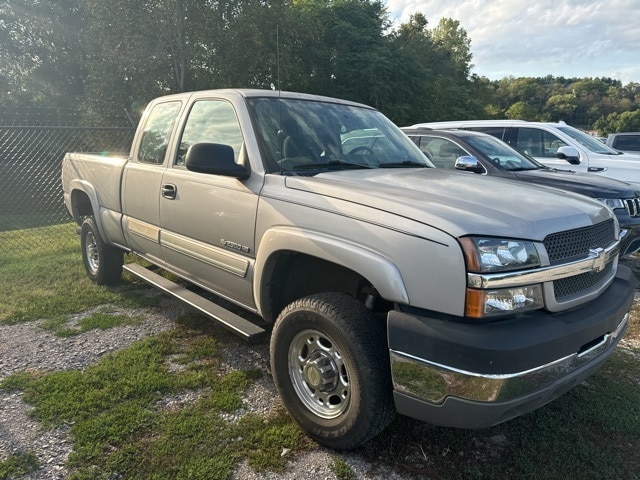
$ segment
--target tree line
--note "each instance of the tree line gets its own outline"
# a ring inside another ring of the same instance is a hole
[[[640,130],[640,86],[605,78],[506,78],[495,81],[472,74],[471,40],[457,20],[443,17],[433,27],[424,14],[416,13],[405,23],[393,26],[383,2],[372,0],[122,0],[12,0],[0,7],[0,97],[1,105],[74,109],[85,124],[121,124],[136,120],[145,104],[155,96],[191,90],[233,87],[280,89],[327,95],[362,102],[378,108],[399,125],[451,119],[508,118],[547,121],[561,120],[583,128],[599,128],[605,133],[622,130]]]

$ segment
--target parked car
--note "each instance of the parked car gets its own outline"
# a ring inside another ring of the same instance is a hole
[[[402,129],[438,168],[468,172],[549,186],[582,194],[599,200],[612,208],[624,230],[624,235],[621,246],[621,255],[628,255],[640,249],[640,191],[631,184],[613,179],[546,167],[532,158],[522,155],[508,145],[492,136],[478,132],[459,130],[440,130],[404,128]]]
[[[640,132],[623,132],[621,133],[617,133],[609,134],[605,142],[607,146],[621,152],[635,154],[640,154]]]
[[[624,154],[609,147],[588,134],[568,125],[563,122],[555,123],[530,122],[518,120],[476,120],[472,121],[453,121],[415,124],[413,128],[422,127],[438,129],[458,129],[480,131],[491,135],[504,141],[521,153],[529,155],[549,167],[568,168],[580,172],[591,173],[640,185],[640,155]]]

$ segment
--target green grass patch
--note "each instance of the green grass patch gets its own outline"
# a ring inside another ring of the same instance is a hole
[[[4,292],[0,308],[0,323],[14,323],[43,318],[49,319],[82,311],[101,305],[110,303],[126,307],[139,307],[150,306],[156,303],[157,294],[144,284],[123,282],[119,286],[109,288],[96,285],[89,280],[85,273],[80,250],[79,237],[74,233],[74,225],[69,224],[70,235],[56,238],[55,242],[49,241],[53,231],[58,230],[61,226],[37,228],[25,231],[0,232],[0,244],[7,244],[28,234],[30,239],[19,254],[10,249],[0,249],[0,291]]]
[[[251,466],[259,470],[283,471],[288,457],[282,451],[298,451],[308,445],[302,432],[283,411],[266,420],[254,415],[248,415],[235,422],[225,421],[224,413],[234,411],[242,405],[241,397],[246,388],[260,376],[258,371],[236,371],[225,374],[218,372],[217,340],[204,332],[207,328],[195,330],[180,326],[172,331],[138,342],[126,349],[107,356],[98,364],[81,371],[54,372],[45,375],[25,372],[9,376],[0,385],[2,389],[24,391],[24,400],[33,406],[32,415],[46,426],[70,425],[75,444],[68,461],[74,479],[123,478],[192,478],[197,479],[228,478],[242,460],[246,458]],[[182,394],[196,390],[200,395],[197,402],[163,409],[162,397]],[[179,358],[182,368],[169,368]]]
[[[21,477],[34,472],[38,470],[39,464],[37,457],[32,453],[26,453],[22,454],[10,455],[8,458],[0,462],[0,479],[20,478]]]
[[[80,319],[75,327],[69,326],[69,320],[68,316],[62,317],[57,317],[43,322],[42,328],[52,331],[56,336],[63,337],[69,337],[78,335],[94,329],[105,330],[118,326],[131,325],[136,325],[142,322],[142,315],[136,315],[132,316],[112,313],[109,308],[105,308],[99,311]]]
[[[343,460],[337,456],[333,456],[333,465],[332,469],[334,473],[338,480],[356,480],[356,475],[350,465]]]

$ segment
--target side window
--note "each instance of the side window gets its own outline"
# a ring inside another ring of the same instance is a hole
[[[460,147],[448,139],[423,136],[420,140],[419,147],[432,161],[437,168],[453,170],[455,169],[455,163],[458,157],[468,155],[468,153]]]
[[[614,137],[613,148],[624,150],[633,151],[640,151],[640,135],[621,135]]]
[[[214,143],[228,145],[233,148],[236,162],[237,162],[244,143],[236,113],[231,104],[222,100],[201,100],[194,103],[185,124],[180,143],[175,165],[184,166],[187,149],[197,143]]]
[[[170,136],[181,106],[181,102],[175,101],[165,103],[157,104],[151,112],[146,122],[142,136],[137,160],[142,163],[154,164],[158,165],[163,164]]]
[[[533,157],[540,157],[555,158],[557,150],[562,146],[566,146],[566,143],[554,135],[541,129],[533,128],[518,128],[517,132],[515,148],[521,153],[529,155]]]
[[[504,136],[506,129],[503,127],[491,127],[479,126],[477,127],[462,128],[465,130],[470,130],[477,131],[483,133],[488,134],[501,140],[504,140]]]

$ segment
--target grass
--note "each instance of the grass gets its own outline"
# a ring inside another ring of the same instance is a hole
[[[113,313],[113,309],[107,306],[101,308],[96,312],[81,318],[77,321],[77,326],[69,326],[70,320],[68,316],[58,316],[42,323],[42,328],[52,331],[56,336],[63,337],[67,337],[76,336],[94,329],[105,330],[118,326],[129,325],[135,325],[141,323],[142,319],[142,315],[126,315]]]
[[[72,479],[123,478],[228,478],[243,458],[258,470],[283,471],[288,457],[280,455],[283,449],[297,451],[309,444],[300,430],[283,411],[267,420],[250,414],[233,423],[225,420],[220,414],[233,411],[241,406],[241,396],[248,386],[260,376],[257,371],[234,371],[223,375],[219,370],[218,344],[206,328],[208,322],[202,319],[203,328],[199,331],[182,325],[191,319],[167,333],[138,342],[126,349],[105,357],[101,362],[82,371],[55,372],[44,375],[27,371],[7,377],[0,385],[6,391],[24,391],[24,400],[33,406],[32,415],[46,427],[70,425],[75,444],[68,462],[73,471]],[[174,408],[163,408],[162,400],[188,391],[201,392],[197,400]],[[168,368],[175,357],[183,368]]]
[[[219,341],[229,341],[200,316],[190,315],[177,320],[174,330],[140,341],[84,370],[47,373],[29,371],[11,375],[0,384],[2,390],[24,392],[24,400],[34,407],[31,413],[45,428],[68,424],[75,445],[67,463],[74,479],[153,478],[228,478],[243,460],[258,471],[283,472],[289,458],[314,446],[283,410],[267,418],[249,413],[232,422],[227,415],[241,407],[241,397],[260,374],[253,370],[224,373],[220,368]],[[359,474],[350,463],[354,454],[368,463],[384,478],[388,468],[404,478],[459,479],[527,479],[546,480],[622,478],[640,480],[640,381],[640,305],[634,306],[624,348],[618,348],[602,369],[586,382],[539,410],[495,427],[478,431],[441,428],[399,416],[383,434],[351,454],[332,453],[330,461],[333,474],[340,480],[356,479]],[[42,326],[63,337],[140,321],[136,314],[122,314],[123,309],[147,306],[155,294],[145,285],[126,281],[111,290],[86,281],[76,237],[57,245],[48,245],[46,229],[35,229],[47,251],[30,254],[28,263],[0,252],[0,287],[5,292],[0,310],[0,321],[6,324],[45,318]],[[33,452],[23,452],[0,461],[0,479],[19,478],[40,468]],[[73,315],[88,311],[92,313],[72,322]]]
[[[94,284],[86,277],[80,253],[79,237],[73,233],[73,226],[69,225],[70,235],[62,237],[57,237],[55,242],[50,241],[51,232],[57,230],[60,226],[36,228],[28,231],[0,232],[0,245],[14,243],[16,238],[24,238],[28,233],[34,240],[22,246],[20,252],[10,249],[0,249],[0,289],[3,293],[3,300],[0,304],[0,323],[10,324],[43,318],[50,319],[82,311],[106,304],[117,304],[124,307],[140,307],[149,306],[154,303],[155,291],[150,297],[148,288],[142,284],[123,283],[120,287],[112,288],[101,287]]]
[[[24,454],[13,454],[3,461],[0,461],[0,479],[19,478],[23,476],[37,471],[39,467],[39,463],[36,457],[33,453],[28,453]]]

